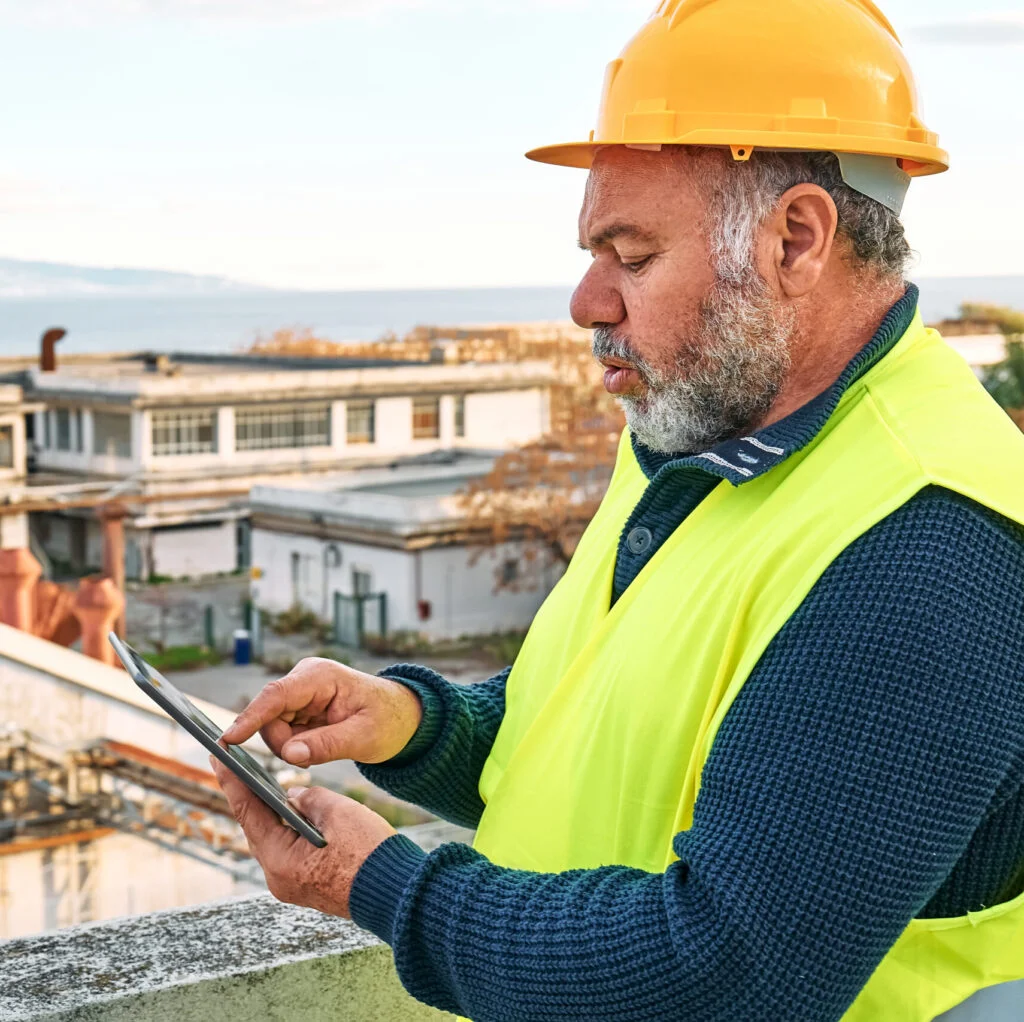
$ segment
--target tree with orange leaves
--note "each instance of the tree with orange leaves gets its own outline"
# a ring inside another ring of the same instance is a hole
[[[546,357],[556,369],[551,398],[551,434],[501,456],[487,475],[473,482],[458,501],[465,520],[467,541],[473,548],[473,563],[490,551],[514,540],[521,544],[521,569],[512,577],[500,565],[496,573],[496,589],[521,590],[549,586],[567,568],[583,533],[598,508],[610,481],[624,421],[620,408],[602,387],[603,370],[592,357],[590,347],[563,338],[531,349],[531,358]]]
[[[617,451],[621,425],[610,419],[592,423],[589,427],[551,435],[503,454],[486,476],[473,481],[457,500],[464,519],[465,540],[473,549],[470,563],[475,563],[488,553],[513,541],[519,544],[521,552],[520,570],[511,578],[501,564],[496,571],[496,588],[517,591],[547,586],[566,569],[586,528],[598,508],[609,483]]]

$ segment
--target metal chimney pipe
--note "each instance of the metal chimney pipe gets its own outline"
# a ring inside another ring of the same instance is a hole
[[[64,328],[51,328],[44,333],[41,339],[40,368],[42,372],[55,372],[57,367],[55,346],[58,342],[66,336],[67,332]]]

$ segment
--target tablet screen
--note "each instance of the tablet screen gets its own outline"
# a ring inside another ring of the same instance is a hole
[[[137,652],[125,643],[121,643],[131,658],[133,664],[145,679],[162,693],[165,699],[186,716],[214,741],[218,743],[223,733],[220,728],[160,673],[145,662]],[[256,775],[283,799],[287,799],[286,793],[274,777],[254,758],[240,746],[226,745],[226,752],[238,763]]]

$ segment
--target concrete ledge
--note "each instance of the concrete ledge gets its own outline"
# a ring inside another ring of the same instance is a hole
[[[68,929],[41,936],[0,943],[0,1018],[7,1022],[192,1022],[293,1022],[390,1022],[394,1020],[452,1020],[452,1016],[425,1007],[408,996],[397,979],[390,949],[352,923],[279,903],[265,894],[221,903]]]
[[[7,659],[42,672],[95,693],[144,711],[166,721],[172,720],[155,703],[144,694],[120,666],[112,667],[72,650],[0,623],[0,660]],[[235,713],[199,699],[193,699],[194,704],[221,727],[226,728],[235,718]]]

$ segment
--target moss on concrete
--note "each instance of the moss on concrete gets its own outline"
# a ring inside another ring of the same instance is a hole
[[[190,1022],[194,1019],[215,1022],[380,1022],[452,1019],[412,1000],[399,984],[389,949],[350,922],[281,904],[264,894],[214,905],[74,928],[38,937],[0,943],[0,1019],[10,1022]]]

